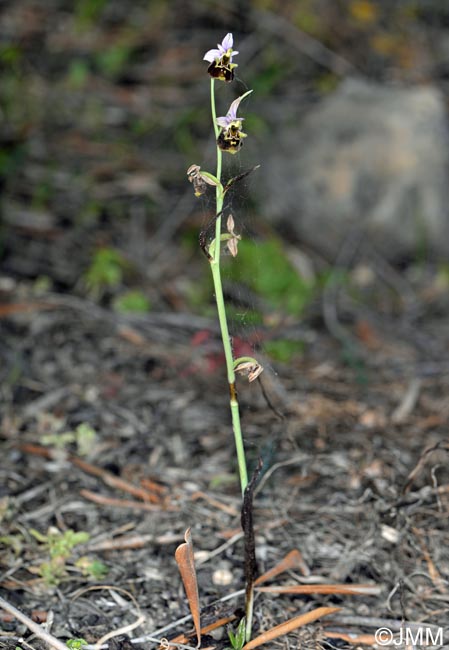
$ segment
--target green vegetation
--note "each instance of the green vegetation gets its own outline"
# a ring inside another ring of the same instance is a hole
[[[228,634],[233,650],[241,650],[245,644],[246,640],[246,634],[245,636],[246,628],[246,620],[244,616],[240,621],[237,630],[235,634],[230,628],[227,630]]]
[[[273,93],[278,85],[291,73],[291,65],[283,59],[275,48],[265,48],[262,54],[264,62],[260,72],[254,79],[254,91],[258,94],[267,96]]]
[[[106,576],[108,572],[108,568],[105,564],[98,560],[84,556],[76,560],[75,567],[80,570],[83,575],[92,578],[96,580],[102,580]]]
[[[263,349],[269,356],[278,361],[283,362],[289,362],[296,356],[300,356],[304,350],[304,343],[300,341],[296,341],[284,339],[268,341],[263,343]]]
[[[24,144],[18,144],[0,149],[0,178],[7,178],[15,175],[23,165],[26,154],[26,148]]]
[[[131,47],[125,42],[116,44],[105,50],[99,53],[95,57],[95,61],[102,74],[106,77],[113,79],[115,79],[121,75],[126,67],[129,60],[132,54],[133,48]]]
[[[225,286],[229,282],[245,287],[260,300],[261,308],[244,308],[232,303],[227,304],[227,313],[230,320],[238,327],[256,327],[264,323],[264,313],[275,312],[289,316],[300,316],[327,281],[342,283],[347,281],[346,275],[336,272],[322,274],[311,280],[303,280],[286,256],[280,241],[274,237],[261,242],[243,239],[239,244],[239,252],[237,257],[232,259],[224,257],[222,261]],[[208,277],[203,277],[184,285],[184,295],[191,309],[205,316],[210,316],[214,313],[210,302],[211,284]],[[303,353],[305,344],[301,341],[277,339],[263,343],[263,351],[276,361],[287,362]],[[187,250],[196,250],[198,243],[197,237],[189,231],[184,236],[184,244]]]
[[[15,535],[4,535],[0,536],[0,546],[3,546],[13,551],[14,554],[17,558],[23,550],[23,539],[21,534],[17,534]],[[4,517],[0,517],[0,521],[1,519]]]
[[[90,537],[88,533],[83,531],[77,532],[69,529],[62,534],[57,528],[50,528],[46,535],[45,535],[34,529],[30,529],[31,534],[44,548],[49,555],[49,560],[42,563],[38,568],[39,573],[48,585],[58,585],[62,579],[67,576],[67,560],[71,557],[73,549],[78,545],[86,543]]]
[[[122,282],[124,270],[128,265],[125,259],[119,251],[113,248],[104,247],[99,249],[94,254],[90,266],[86,272],[85,277],[85,283],[88,290],[94,297],[99,297],[107,289],[117,288]]]
[[[200,108],[194,107],[183,109],[178,115],[173,125],[174,143],[176,148],[187,156],[195,156],[199,155],[198,139],[195,135],[195,131],[200,131],[206,119],[206,112]]]
[[[87,645],[87,641],[83,638],[74,638],[72,639],[68,639],[66,642],[67,647],[71,650],[82,650],[83,646]]]
[[[66,448],[70,444],[75,443],[78,455],[85,456],[90,452],[97,436],[96,432],[89,424],[84,422],[78,425],[74,431],[57,432],[42,436],[41,443],[44,445],[62,449]]]
[[[50,178],[37,184],[34,190],[32,198],[32,205],[36,210],[40,210],[46,208],[49,204],[53,196],[53,189],[52,184]]]
[[[83,88],[87,81],[90,73],[89,65],[85,60],[81,59],[73,59],[70,63],[67,75],[67,82],[70,88],[74,89],[78,89]]]
[[[246,284],[250,289],[266,301],[273,309],[282,310],[291,315],[299,316],[312,298],[314,290],[314,283],[301,278],[285,255],[281,242],[274,238],[261,242],[249,241],[244,239],[239,245],[239,254],[233,265],[227,267],[227,274],[230,279]]]
[[[6,68],[8,68],[16,72],[22,59],[23,54],[22,51],[18,45],[10,43],[0,46],[0,63]]]
[[[99,20],[104,9],[107,4],[107,0],[77,0],[75,7],[75,17],[79,27],[82,28],[86,28],[91,26]]]
[[[72,556],[73,550],[79,545],[87,543],[90,538],[89,533],[82,531],[77,532],[69,529],[62,533],[57,529],[53,527],[48,530],[47,534],[43,534],[34,529],[30,529],[31,534],[43,547],[49,556],[49,560],[42,563],[38,568],[38,572],[42,577],[47,585],[58,585],[68,574],[68,565]],[[108,571],[108,567],[100,561],[85,556],[81,556],[72,566],[85,576],[97,580],[103,579],[106,575]]]
[[[145,313],[149,312],[151,308],[151,304],[149,300],[143,292],[139,290],[130,290],[121,294],[114,302],[114,307],[118,312],[127,313]]]

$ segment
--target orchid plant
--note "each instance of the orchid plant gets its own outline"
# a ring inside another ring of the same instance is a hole
[[[234,358],[231,339],[228,326],[221,278],[220,261],[223,242],[234,258],[238,253],[238,246],[241,236],[235,232],[235,224],[233,216],[229,214],[226,220],[226,232],[222,232],[223,203],[226,193],[232,184],[244,177],[249,171],[230,179],[225,184],[222,180],[222,165],[223,153],[237,154],[247,136],[242,129],[244,118],[238,115],[240,104],[252,91],[248,91],[233,101],[225,115],[217,117],[215,94],[215,83],[222,81],[229,84],[234,78],[234,71],[237,65],[233,60],[239,53],[233,49],[233,35],[229,32],[217,47],[206,52],[203,59],[209,62],[208,71],[211,78],[211,113],[216,142],[216,174],[201,170],[199,165],[191,165],[186,173],[194,188],[195,195],[200,196],[206,192],[209,186],[215,186],[215,214],[207,228],[200,233],[200,245],[210,264],[223,346],[225,355],[230,395],[230,405],[241,489],[243,494],[248,484],[248,475],[235,380],[236,371],[246,375],[249,381],[256,379],[264,368],[252,357]],[[212,239],[208,242],[208,233],[214,225]]]
[[[215,94],[215,84],[219,81],[230,83],[234,78],[234,71],[237,66],[232,59],[239,53],[233,50],[233,36],[229,33],[217,47],[206,52],[203,59],[209,62],[208,71],[211,77],[211,111],[216,143],[216,174],[204,171],[196,164],[191,165],[187,171],[188,179],[193,185],[195,196],[201,196],[213,187],[215,188],[215,209],[213,217],[200,234],[199,243],[210,265],[225,357],[230,394],[230,404],[242,495],[241,521],[244,544],[245,604],[245,615],[237,624],[235,631],[228,630],[229,640],[233,650],[252,650],[315,620],[340,611],[335,607],[320,607],[290,619],[251,639],[254,599],[255,590],[268,591],[274,589],[274,593],[310,593],[310,585],[297,585],[285,588],[259,587],[261,583],[276,576],[282,571],[301,566],[302,559],[298,549],[289,553],[279,565],[256,579],[257,570],[253,516],[253,501],[254,493],[262,467],[261,459],[248,481],[248,477],[235,380],[236,372],[246,374],[250,383],[259,376],[264,368],[252,357],[234,358],[232,344],[227,322],[220,267],[220,261],[223,243],[234,258],[237,254],[241,235],[236,232],[236,225],[232,213],[227,216],[224,233],[222,226],[225,196],[230,187],[251,172],[254,168],[233,177],[224,182],[222,178],[223,153],[238,154],[247,136],[242,130],[244,118],[239,115],[240,104],[252,91],[248,91],[235,99],[230,105],[226,115],[217,117]],[[224,624],[236,622],[236,615],[220,619],[216,624],[201,628],[199,597],[191,532],[189,528],[185,535],[185,542],[177,548],[175,556],[182,578],[194,623],[197,640],[197,649],[201,647],[202,634]],[[371,585],[358,585],[349,590],[347,585],[325,585],[322,592],[316,591],[320,586],[315,585],[311,588],[317,593],[363,593]],[[192,636],[181,636],[166,643],[169,648],[188,641]]]

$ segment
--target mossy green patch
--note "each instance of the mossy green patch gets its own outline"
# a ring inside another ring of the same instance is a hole
[[[304,344],[302,341],[298,341],[283,339],[267,341],[263,344],[264,351],[271,357],[277,361],[284,362],[289,362],[295,357],[300,356],[304,350]]]
[[[101,294],[105,288],[114,288],[120,285],[122,281],[124,269],[126,268],[127,262],[120,252],[112,248],[105,247],[99,249],[95,252],[90,266],[85,275],[85,282],[89,292],[95,295]]]
[[[124,313],[147,313],[151,308],[151,303],[145,294],[139,290],[129,290],[118,296],[114,303],[114,306],[117,311]]]
[[[280,310],[292,315],[299,316],[313,296],[314,288],[314,282],[302,279],[286,256],[279,241],[275,237],[265,241],[259,242],[244,240],[239,244],[239,253],[236,259],[226,266],[226,273],[231,280],[245,284],[254,292],[263,298],[272,308]]]

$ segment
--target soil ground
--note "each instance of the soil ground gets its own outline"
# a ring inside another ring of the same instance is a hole
[[[215,372],[208,371],[205,357],[192,361],[192,347],[176,336],[176,318],[165,324],[163,315],[122,319],[81,299],[45,294],[38,300],[23,300],[24,312],[14,302],[4,303],[2,319],[3,401],[1,473],[2,477],[2,586],[13,603],[42,617],[54,616],[53,633],[62,638],[82,637],[91,643],[106,633],[136,620],[135,600],[146,619],[134,636],[151,634],[189,613],[173,555],[189,526],[199,555],[198,577],[205,618],[242,606],[242,596],[221,604],[220,599],[243,587],[242,542],[239,530],[239,498],[223,364]],[[447,467],[448,369],[442,353],[447,348],[446,309],[430,321],[428,304],[423,324],[406,330],[419,333],[419,344],[403,335],[399,324],[381,336],[365,324],[358,327],[370,352],[354,369],[342,360],[341,347],[322,327],[313,326],[313,340],[298,363],[267,368],[263,382],[274,413],[257,384],[240,386],[243,428],[252,467],[260,454],[267,468],[255,500],[257,554],[261,572],[273,566],[291,549],[300,549],[307,570],[293,572],[276,583],[374,583],[381,588],[375,596],[257,596],[254,625],[263,630],[287,617],[323,605],[335,604],[342,607],[331,628],[371,633],[369,619],[407,620],[447,626],[449,476]],[[74,548],[62,562],[61,574],[46,581],[42,576],[42,564],[49,561],[48,547],[33,536],[32,528],[45,535],[52,531],[88,531],[90,540]],[[73,441],[61,448],[57,437],[86,422],[97,432],[82,460]],[[83,567],[96,559],[108,567],[104,578],[86,575]],[[164,492],[153,491],[150,482],[146,496],[129,494],[129,485],[140,487],[153,480]],[[4,638],[25,633],[15,621],[3,621]],[[197,324],[180,314],[178,327],[192,332]],[[173,342],[155,343],[161,327],[173,334]],[[441,350],[441,355],[422,353],[423,336],[428,337],[427,352]]]

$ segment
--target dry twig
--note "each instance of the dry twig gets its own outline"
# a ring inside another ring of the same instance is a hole
[[[26,615],[0,596],[0,607],[12,615],[21,622],[39,638],[43,640],[47,645],[56,650],[67,650],[67,646],[61,641],[48,632]]]

